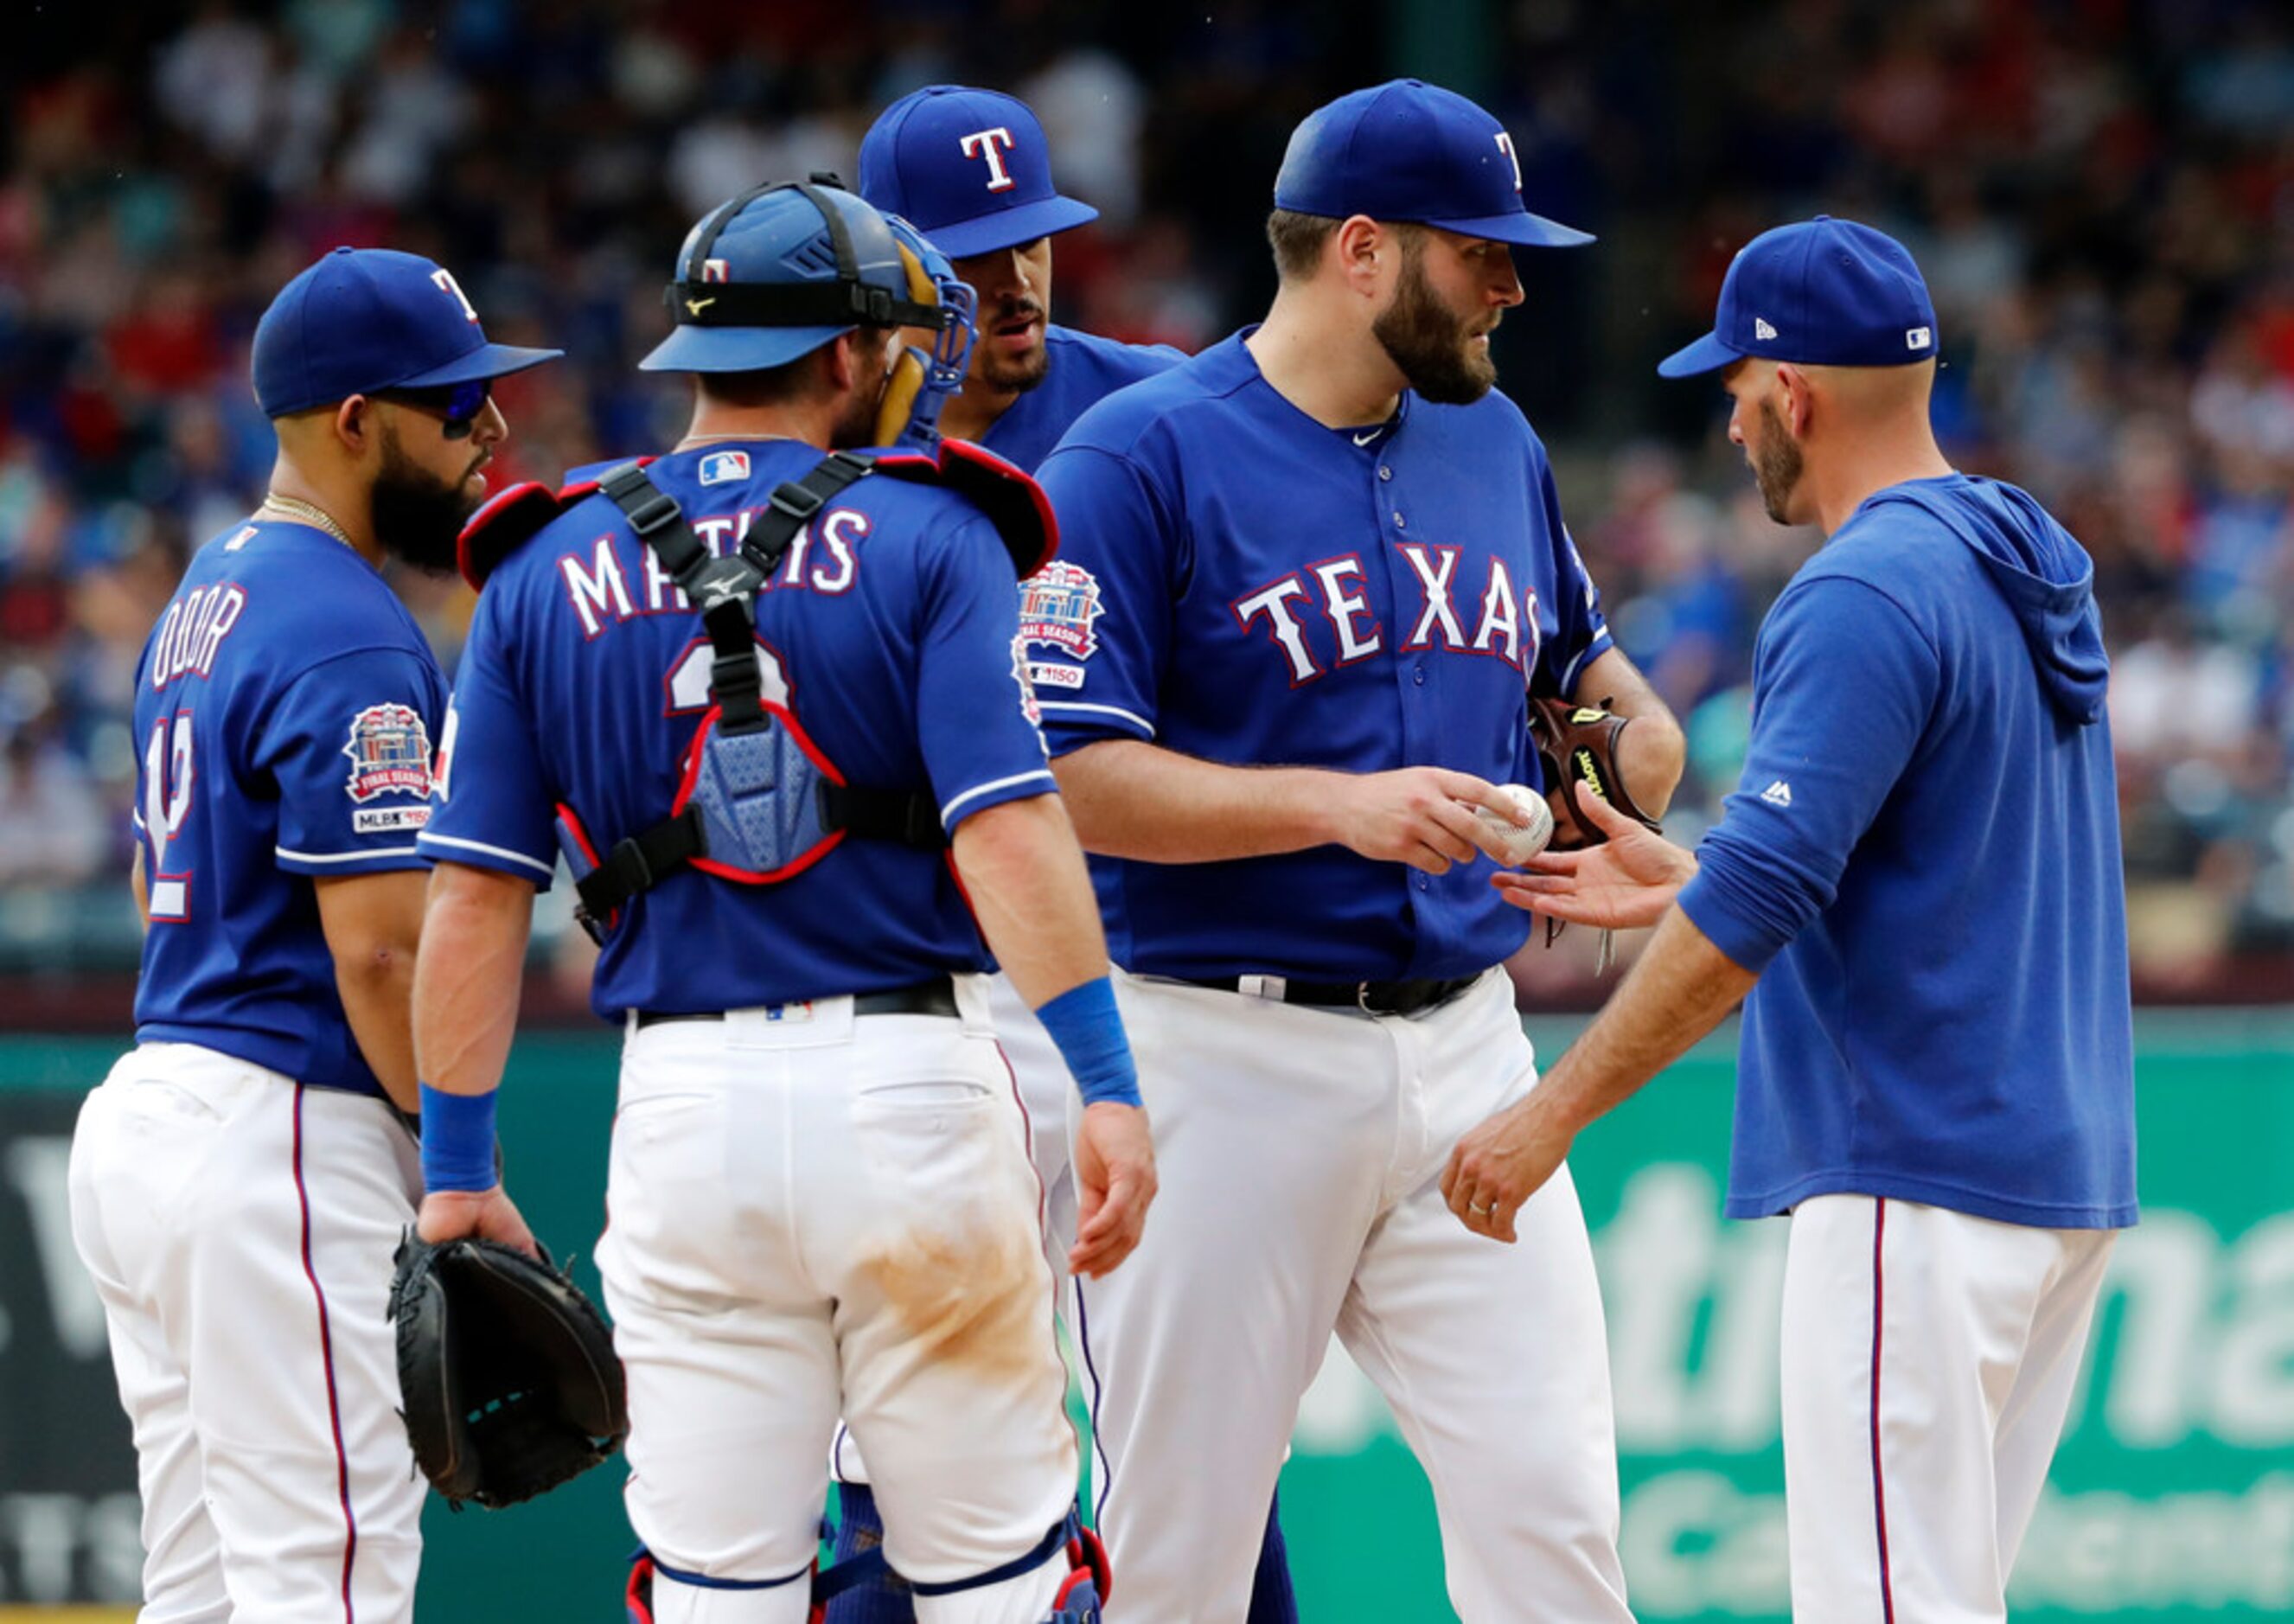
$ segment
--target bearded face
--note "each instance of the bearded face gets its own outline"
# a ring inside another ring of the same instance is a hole
[[[474,486],[471,477],[491,453],[477,450],[461,477],[451,483],[425,469],[406,453],[393,424],[384,423],[381,429],[382,462],[370,495],[372,532],[386,553],[428,574],[451,575],[458,566],[458,539],[464,523],[484,501],[484,486]]]
[[[1763,399],[1756,409],[1761,431],[1748,447],[1748,458],[1768,516],[1779,525],[1795,522],[1788,517],[1791,500],[1802,475],[1803,461],[1799,445],[1790,435],[1772,403]]]
[[[1414,391],[1429,403],[1469,405],[1493,388],[1498,371],[1485,343],[1479,341],[1496,323],[1495,313],[1480,310],[1465,315],[1450,307],[1427,277],[1424,266],[1424,239],[1414,235],[1405,238],[1400,274],[1390,304],[1373,322],[1372,333]]]

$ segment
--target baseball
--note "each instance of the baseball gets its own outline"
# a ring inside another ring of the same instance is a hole
[[[1506,854],[1502,860],[1506,866],[1517,867],[1545,849],[1553,833],[1553,821],[1550,807],[1542,796],[1522,785],[1501,786],[1501,793],[1527,812],[1533,820],[1525,827],[1517,826],[1491,809],[1476,807],[1476,815],[1498,832],[1504,844]]]

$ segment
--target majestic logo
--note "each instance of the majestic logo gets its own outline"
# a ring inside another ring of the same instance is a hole
[[[1088,658],[1097,648],[1094,624],[1102,612],[1101,586],[1086,569],[1064,560],[1053,562],[1022,584],[1019,616],[1021,644],[1044,644],[1078,662]]]
[[[1759,798],[1765,803],[1780,809],[1789,809],[1793,804],[1793,796],[1791,788],[1787,780],[1777,779],[1762,791]]]
[[[1518,193],[1523,190],[1523,178],[1517,152],[1509,133],[1501,130],[1494,134],[1494,142],[1511,166],[1514,190]]]
[[[1757,340],[1774,340],[1778,337],[1777,331],[1763,318],[1755,317],[1755,336]]]
[[[431,747],[424,721],[413,708],[398,703],[367,706],[353,718],[344,752],[353,764],[346,787],[351,800],[361,804],[394,792],[427,796],[431,788]]]
[[[1907,330],[1906,337],[1908,349],[1917,351],[1930,349],[1932,345],[1932,335],[1931,327],[1923,325]]]
[[[736,450],[714,452],[704,457],[698,466],[698,481],[704,486],[736,481],[745,481],[750,477],[752,466],[749,453]]]
[[[965,135],[959,139],[961,153],[967,159],[985,157],[990,175],[986,189],[991,192],[1012,189],[1017,183],[1004,166],[1003,153],[1012,151],[1015,143],[1008,127],[998,126]]]

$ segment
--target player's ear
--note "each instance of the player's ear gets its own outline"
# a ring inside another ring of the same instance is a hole
[[[1794,363],[1780,362],[1776,364],[1776,377],[1782,401],[1778,415],[1795,439],[1806,438],[1814,412],[1814,400],[1810,376]]]
[[[352,395],[338,404],[330,426],[335,438],[354,459],[362,457],[370,442],[375,437],[376,418],[373,403],[363,395]]]
[[[1398,247],[1392,234],[1368,216],[1355,215],[1345,219],[1333,233],[1330,249],[1349,288],[1365,297],[1376,297],[1384,263],[1393,257]]]
[[[832,393],[842,395],[852,388],[857,379],[856,342],[863,330],[855,330],[837,337],[820,352],[824,357],[825,380]]]

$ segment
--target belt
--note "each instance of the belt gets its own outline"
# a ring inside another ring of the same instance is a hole
[[[1479,975],[1452,979],[1412,979],[1350,983],[1323,983],[1257,975],[1208,978],[1179,978],[1187,984],[1265,998],[1295,1006],[1349,1009],[1371,1015],[1411,1016],[1442,1006],[1465,992],[1479,980]]]
[[[915,1015],[953,1017],[959,1015],[953,983],[943,977],[909,986],[853,995],[851,1000],[855,1016]],[[636,1014],[634,1025],[640,1029],[668,1023],[723,1020],[724,1011],[678,1012],[642,1011]]]

